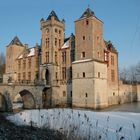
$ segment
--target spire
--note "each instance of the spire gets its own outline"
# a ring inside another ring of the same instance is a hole
[[[84,12],[80,18],[80,19],[86,17],[88,17],[95,16],[94,12],[89,8],[89,5],[88,7],[85,12]]]
[[[52,10],[47,19],[47,20],[51,20],[51,17],[54,17],[56,19],[54,20],[60,21],[55,12],[55,11]]]
[[[8,46],[13,45],[24,46],[21,42],[17,36],[15,36],[13,40],[12,40]]]

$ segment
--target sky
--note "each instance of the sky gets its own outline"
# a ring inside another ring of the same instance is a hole
[[[52,10],[56,12],[59,19],[65,19],[66,28],[65,33],[67,38],[71,33],[75,33],[75,25],[74,21],[78,19],[89,6],[94,12],[96,16],[104,22],[104,40],[111,40],[114,46],[119,52],[119,65],[120,69],[129,67],[129,66],[137,64],[140,60],[140,0],[0,0],[0,52],[6,54],[6,47],[15,36],[18,36],[23,44],[29,44],[30,47],[33,47],[36,43],[40,43],[41,38],[40,21],[42,17],[46,19]]]

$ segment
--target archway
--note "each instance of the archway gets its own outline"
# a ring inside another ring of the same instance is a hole
[[[28,90],[24,90],[19,93],[22,98],[23,104],[23,108],[26,109],[31,109],[35,108],[35,101],[33,96],[32,93],[31,94]]]
[[[6,99],[5,98],[2,94],[1,92],[0,95],[0,111],[7,111],[8,110],[7,105]]]
[[[52,89],[48,88],[45,87],[42,92],[42,104],[43,108],[47,108],[51,106],[51,90]]]

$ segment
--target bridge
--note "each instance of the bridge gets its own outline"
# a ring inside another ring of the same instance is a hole
[[[14,104],[17,103],[22,103],[23,105],[22,107],[25,109],[41,108],[43,107],[45,102],[47,102],[48,101],[43,99],[44,95],[46,99],[46,89],[48,89],[51,87],[48,87],[42,84],[43,85],[33,84],[15,84],[9,83],[8,85],[0,84],[0,111],[12,111],[14,108]]]

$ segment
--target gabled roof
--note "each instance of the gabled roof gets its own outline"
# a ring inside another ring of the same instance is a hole
[[[55,20],[60,21],[58,17],[55,12],[55,11],[52,10],[47,19],[47,20],[51,20],[52,15],[55,19]]]
[[[95,16],[94,12],[89,8],[87,8],[85,12],[84,12],[80,18],[80,19],[86,17],[88,17]]]
[[[114,53],[118,53],[116,49],[113,45],[111,41],[105,41],[105,43],[107,50]]]
[[[13,45],[24,46],[21,42],[17,36],[15,36],[13,40],[12,40],[8,46]]]
[[[61,48],[61,49],[65,49],[70,47],[70,37],[64,44]]]

